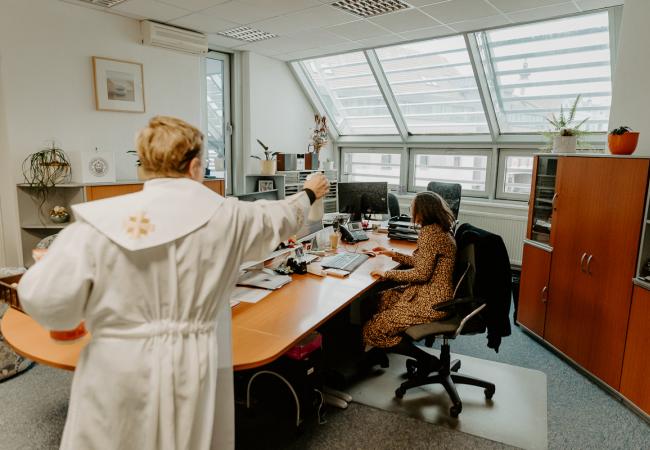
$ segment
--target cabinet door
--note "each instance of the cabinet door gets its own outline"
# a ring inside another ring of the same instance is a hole
[[[580,161],[576,158],[561,158],[558,165],[559,177],[557,187],[557,197],[554,205],[552,238],[553,246],[553,254],[549,284],[549,293],[545,318],[544,337],[559,350],[573,357],[569,351],[571,339],[574,338],[572,328],[574,319],[570,316],[570,305],[574,290],[577,286],[581,277],[581,259],[582,255],[580,242],[578,240],[583,224],[579,210],[582,203],[580,189],[582,187],[581,180],[585,178],[582,166],[575,163]]]
[[[544,326],[546,311],[546,301],[548,297],[548,285],[551,260],[551,251],[525,243],[523,253],[522,270],[519,295],[517,317],[519,323],[531,331],[540,336],[544,336]]]
[[[650,358],[648,354],[650,347],[650,327],[648,327],[648,319],[650,315],[650,291],[635,285],[626,342],[621,384],[621,393],[649,415],[650,413]]]
[[[558,231],[551,273],[551,291],[547,313],[546,330],[548,340],[586,369],[616,389],[619,387],[632,287],[647,188],[648,161],[637,159],[593,158],[572,157],[564,160],[559,196],[556,226]],[[556,285],[561,285],[566,291],[556,293]]]

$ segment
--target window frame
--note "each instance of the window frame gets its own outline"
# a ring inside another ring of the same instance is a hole
[[[494,188],[493,149],[484,147],[478,148],[469,148],[465,147],[461,148],[437,148],[413,147],[409,149],[408,176],[408,191],[415,193],[425,191],[426,188],[415,186],[415,164],[417,156],[421,155],[466,156],[487,156],[486,171],[485,190],[481,191],[472,191],[463,189],[461,193],[462,197],[490,198],[490,194]]]
[[[224,179],[225,185],[225,194],[232,194],[233,190],[233,168],[234,170],[232,147],[232,85],[231,81],[232,77],[232,69],[231,65],[232,55],[221,51],[209,50],[207,54],[201,59],[201,68],[200,72],[201,80],[201,126],[204,136],[208,136],[208,120],[207,91],[206,78],[207,74],[206,65],[208,59],[212,59],[222,61],[224,69],[224,84],[223,88],[224,94],[224,167],[226,174]],[[206,158],[208,157],[206,148]]]
[[[423,189],[414,187],[415,159],[417,154],[485,154],[488,158],[486,169],[486,189],[480,192],[462,190],[465,197],[518,202],[528,201],[528,195],[504,193],[505,178],[505,157],[518,155],[526,156],[545,151],[547,143],[542,134],[533,132],[505,133],[500,129],[476,35],[487,30],[482,29],[416,40],[425,41],[456,35],[464,37],[478,89],[490,130],[490,134],[412,134],[408,132],[401,111],[376,53],[376,49],[397,45],[393,44],[362,50],[365,56],[399,132],[397,135],[368,135],[354,134],[340,135],[333,123],[331,131],[340,169],[346,152],[383,152],[392,153],[399,149],[401,158],[399,194],[412,194]],[[574,16],[593,14],[599,11],[607,12],[609,19],[608,31],[610,38],[609,46],[612,83],[615,71],[618,38],[623,6],[613,6],[606,8],[563,15],[559,17],[536,20],[528,23],[537,23]],[[315,110],[330,115],[315,89],[300,59],[287,62]],[[587,133],[582,139],[592,148],[604,149],[606,145],[607,131]],[[509,24],[493,28],[507,28],[514,25]],[[343,173],[338,173],[341,180],[347,179]]]
[[[522,201],[529,202],[530,194],[507,193],[504,189],[506,172],[506,159],[509,157],[534,157],[534,154],[539,151],[535,149],[515,148],[499,148],[498,153],[497,175],[496,178],[497,181],[496,186],[495,199],[502,200],[507,200]]]
[[[364,153],[377,154],[389,154],[400,155],[400,184],[396,185],[388,183],[389,190],[393,192],[403,192],[399,186],[407,186],[404,182],[405,175],[404,170],[404,163],[408,158],[408,152],[403,148],[394,146],[380,147],[362,147],[346,146],[339,148],[340,152],[339,177],[341,182],[348,182],[348,174],[344,173],[345,157],[346,154]]]

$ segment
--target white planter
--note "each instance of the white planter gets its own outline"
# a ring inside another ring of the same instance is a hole
[[[577,136],[553,136],[553,142],[552,153],[575,153],[577,145]]]
[[[277,160],[260,160],[260,174],[263,175],[269,176],[270,175],[275,175],[277,166],[276,161]]]

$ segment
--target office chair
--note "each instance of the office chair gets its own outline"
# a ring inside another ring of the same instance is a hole
[[[439,194],[448,204],[453,213],[455,218],[458,219],[461,197],[462,188],[461,184],[432,181],[427,184],[427,190]]]
[[[388,207],[390,215],[391,218],[400,216],[400,210],[399,203],[398,199],[396,195],[391,193],[388,193]]]
[[[496,391],[493,383],[457,373],[461,366],[461,360],[451,361],[449,341],[461,335],[479,334],[485,332],[486,326],[479,313],[486,307],[485,301],[473,295],[476,272],[474,244],[470,244],[458,253],[455,271],[456,287],[453,300],[436,305],[434,309],[438,311],[449,311],[449,317],[443,320],[413,326],[404,331],[403,340],[412,348],[408,352],[399,352],[416,358],[407,360],[406,364],[408,380],[401,384],[395,391],[395,398],[402,399],[408,389],[430,384],[439,383],[445,388],[453,404],[450,409],[450,415],[455,418],[462,412],[462,403],[455,386],[457,384],[471,385],[484,388],[485,397],[490,400]],[[431,347],[436,337],[442,337],[439,365],[436,357],[415,346],[423,338],[427,347]],[[429,368],[438,366],[435,372],[431,372]]]

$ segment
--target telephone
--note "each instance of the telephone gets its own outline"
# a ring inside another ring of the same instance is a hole
[[[343,241],[350,243],[354,243],[362,241],[366,241],[370,239],[363,230],[361,222],[351,222],[346,225],[340,225],[339,228],[341,233],[341,237]]]

